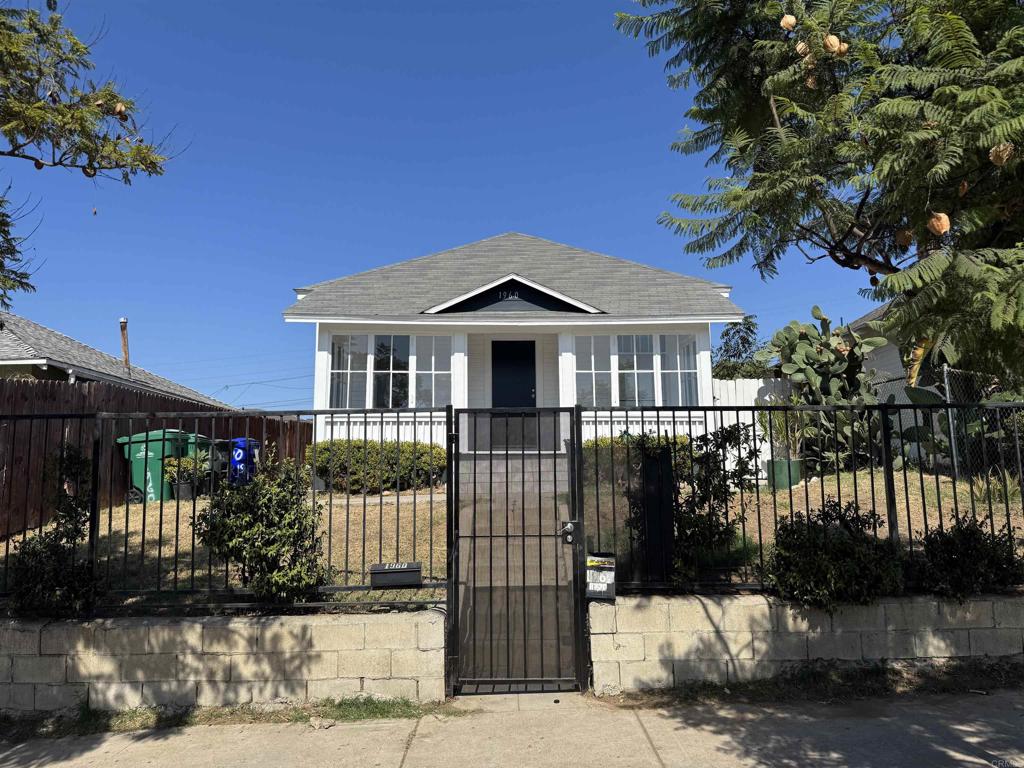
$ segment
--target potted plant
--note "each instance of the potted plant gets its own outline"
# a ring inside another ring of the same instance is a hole
[[[171,485],[175,498],[184,501],[189,501],[203,491],[203,481],[208,476],[210,469],[209,452],[200,450],[195,456],[170,457],[165,460],[163,469],[165,481]]]
[[[801,481],[804,473],[804,460],[802,456],[803,440],[809,427],[799,412],[767,411],[758,411],[758,420],[761,433],[771,444],[771,450],[766,459],[768,484],[774,490],[786,490]],[[792,394],[787,398],[774,394],[766,400],[758,400],[757,404],[761,406],[797,406],[801,404],[797,395]]]

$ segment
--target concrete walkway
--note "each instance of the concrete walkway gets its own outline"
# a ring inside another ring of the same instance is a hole
[[[287,766],[326,767],[448,768],[502,766],[698,766],[708,768],[763,765],[831,767],[926,766],[991,766],[1024,768],[1024,691],[987,695],[917,697],[912,699],[863,701],[845,705],[757,706],[694,705],[676,709],[630,709],[599,700],[570,695],[486,697],[462,700],[459,706],[483,710],[467,716],[342,724],[320,731],[305,725],[210,726],[116,735],[39,740],[17,745],[0,745],[0,766],[104,766],[188,768]]]

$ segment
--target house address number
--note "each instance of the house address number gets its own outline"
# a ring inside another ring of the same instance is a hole
[[[515,300],[519,300],[519,294],[518,290],[503,290],[498,292],[499,301]]]

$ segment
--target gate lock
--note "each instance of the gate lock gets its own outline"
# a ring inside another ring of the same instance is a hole
[[[558,532],[562,537],[564,543],[569,544],[573,543],[574,539],[573,535],[574,525],[572,522],[566,522]]]

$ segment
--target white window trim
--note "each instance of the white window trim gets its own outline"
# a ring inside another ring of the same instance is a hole
[[[676,405],[668,405],[664,403],[664,398],[661,392],[661,370],[676,376],[679,394],[682,401],[682,374],[694,374],[696,378],[697,398],[699,403],[701,388],[699,362],[699,337],[696,333],[673,332],[658,333],[657,359],[655,364],[659,366],[658,376],[656,387],[658,391],[657,398],[658,403],[670,407],[688,407],[682,404]],[[691,337],[694,348],[694,368],[663,368],[662,359],[660,336],[674,336],[677,340],[677,355],[681,361],[681,354],[679,350],[679,339],[686,337]]]

